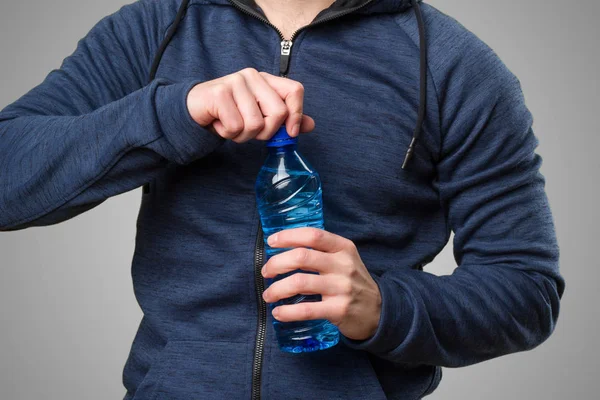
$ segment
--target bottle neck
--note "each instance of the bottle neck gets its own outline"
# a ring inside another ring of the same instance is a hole
[[[292,143],[281,146],[277,146],[267,147],[269,152],[269,154],[275,154],[292,152],[297,150],[297,142],[293,143]]]

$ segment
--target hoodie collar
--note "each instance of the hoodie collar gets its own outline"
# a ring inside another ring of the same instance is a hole
[[[335,13],[351,9],[358,9],[354,12],[361,14],[390,13],[401,12],[405,11],[411,7],[411,0],[337,0],[330,6],[319,14],[330,13]],[[208,0],[209,3],[227,5],[231,5],[232,1],[245,6],[258,10],[258,7],[254,1],[255,0]],[[416,1],[421,2],[421,0]]]

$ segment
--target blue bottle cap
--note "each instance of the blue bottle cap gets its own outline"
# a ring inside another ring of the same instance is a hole
[[[296,144],[298,140],[298,137],[293,138],[288,135],[285,125],[282,125],[277,131],[274,136],[269,139],[266,144],[267,147],[279,147],[292,144]]]

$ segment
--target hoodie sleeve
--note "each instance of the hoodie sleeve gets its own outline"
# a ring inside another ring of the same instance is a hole
[[[138,1],[103,19],[79,43],[73,54],[64,60],[60,69],[52,71],[42,83],[0,113],[0,230],[12,230],[61,222],[92,208],[112,196],[129,191],[150,181],[169,162],[187,164],[210,153],[225,140],[196,123],[189,114],[186,103],[187,94],[197,82],[191,81],[174,83],[159,79],[147,84],[150,66],[155,53],[176,12],[177,2]]]
[[[545,179],[539,170],[543,159],[535,152],[538,141],[532,129],[532,117],[525,104],[519,81],[506,67],[492,50],[467,31],[461,37],[441,36],[446,53],[432,65],[434,77],[442,76],[436,83],[442,131],[437,186],[441,203],[447,216],[447,223],[454,233],[453,252],[458,267],[451,276],[438,276],[418,270],[395,269],[374,277],[382,294],[382,313],[377,331],[371,338],[361,341],[341,338],[349,347],[366,350],[393,362],[458,367],[472,364],[507,354],[532,349],[549,337],[557,321],[564,282],[559,272],[559,252],[553,219],[544,187]]]

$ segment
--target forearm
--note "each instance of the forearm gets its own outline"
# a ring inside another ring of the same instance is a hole
[[[98,204],[107,198],[133,189],[151,180],[167,162],[187,163],[211,152],[222,142],[221,138],[196,124],[191,118],[185,107],[185,97],[195,82],[171,85],[163,81],[155,81],[150,85],[88,114],[77,116],[16,115],[9,110],[0,116],[0,226],[3,230],[39,224],[56,223],[78,214]]]
[[[437,276],[417,270],[394,271],[375,278],[380,288],[383,300],[380,324],[374,336],[366,341],[355,341],[343,339],[353,347],[370,351],[380,357],[399,363],[439,365],[449,367],[465,366],[514,352],[528,350],[542,343],[553,331],[558,315],[562,278],[528,270],[527,266],[506,265],[461,266],[452,276]]]

